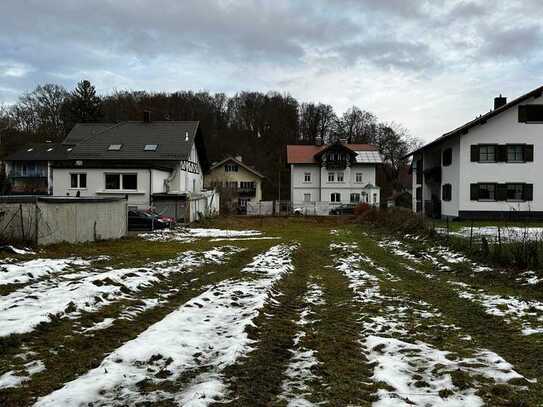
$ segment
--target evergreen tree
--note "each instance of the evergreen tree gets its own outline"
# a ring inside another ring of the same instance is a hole
[[[67,99],[65,105],[65,121],[68,133],[76,123],[86,123],[97,122],[101,120],[103,116],[102,105],[101,99],[96,94],[96,90],[89,80],[83,80],[77,84],[77,86]]]

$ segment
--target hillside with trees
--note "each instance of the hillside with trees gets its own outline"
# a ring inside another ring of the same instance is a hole
[[[71,92],[56,84],[44,84],[21,96],[14,106],[0,106],[0,130],[2,150],[0,154],[4,155],[29,142],[61,141],[77,122],[113,122],[142,119],[144,110],[150,111],[154,120],[199,120],[204,135],[210,161],[217,161],[228,155],[241,155],[247,164],[255,167],[267,177],[264,186],[264,199],[288,199],[289,172],[286,163],[286,144],[311,144],[320,139],[327,143],[341,138],[353,143],[370,143],[378,146],[387,163],[382,170],[381,179],[385,194],[392,189],[401,189],[398,176],[407,163],[402,157],[420,143],[400,124],[380,122],[374,114],[354,106],[339,116],[330,105],[319,103],[301,103],[289,95],[276,92],[241,92],[231,96],[220,93],[181,91],[171,93],[138,91],[116,91],[111,94],[99,96],[90,82],[83,80]]]

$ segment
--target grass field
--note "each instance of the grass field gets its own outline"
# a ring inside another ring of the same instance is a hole
[[[0,272],[0,406],[156,405],[309,406],[313,405],[440,406],[540,406],[543,399],[543,284],[535,273],[492,269],[430,242],[406,236],[400,238],[337,218],[231,218],[214,220],[199,226],[208,230],[187,234],[183,232],[93,244],[52,246],[33,255],[4,255]],[[223,230],[243,230],[240,236]]]

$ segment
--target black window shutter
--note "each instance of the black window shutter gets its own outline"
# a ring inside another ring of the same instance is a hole
[[[524,184],[523,189],[523,200],[526,201],[533,201],[533,184]]]
[[[525,145],[524,148],[524,161],[527,162],[533,162],[534,158],[534,145]]]
[[[507,162],[507,146],[505,145],[496,145],[496,161],[499,162]]]
[[[503,201],[507,200],[507,184],[497,184],[496,187],[496,201]]]
[[[471,162],[478,162],[479,160],[479,146],[477,145],[471,145]]]
[[[479,185],[477,184],[471,184],[470,187],[470,199],[473,200],[478,200],[479,198]]]
[[[521,123],[525,123],[528,121],[527,110],[527,106],[521,105],[519,106],[518,107],[518,121]]]

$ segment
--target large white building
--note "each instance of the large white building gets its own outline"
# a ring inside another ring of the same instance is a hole
[[[509,103],[501,96],[495,99],[493,110],[447,133],[412,153],[413,185],[413,211],[435,217],[464,218],[482,218],[543,217],[543,162],[540,158],[543,153],[543,111],[542,86]]]
[[[363,202],[378,206],[380,202],[380,189],[376,184],[376,166],[382,163],[382,158],[375,146],[366,144],[349,144],[338,142],[332,144],[322,145],[287,145],[287,160],[290,167],[291,179],[291,202],[296,206],[322,202],[334,204],[355,204]]]

